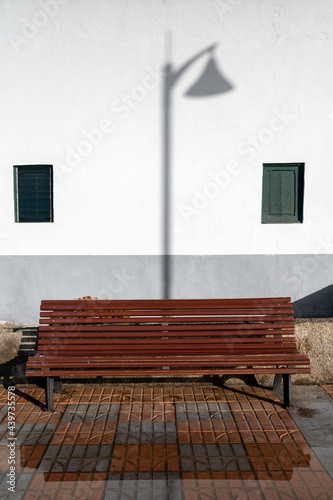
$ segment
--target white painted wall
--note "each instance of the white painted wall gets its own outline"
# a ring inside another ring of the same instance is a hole
[[[218,44],[215,59],[224,76],[235,85],[234,91],[220,96],[199,99],[186,98],[183,94],[201,74],[209,57],[202,57],[182,77],[173,90],[173,149],[172,252],[179,255],[288,254],[333,253],[333,145],[332,136],[333,114],[333,1],[324,0],[159,0],[2,0],[0,4],[0,110],[0,254],[5,255],[154,255],[162,253],[162,86],[161,69],[166,61],[166,31],[172,36],[171,59],[175,69],[213,42]],[[304,223],[297,225],[261,225],[262,164],[268,162],[305,162],[305,190]],[[54,164],[54,198],[55,220],[53,224],[19,224],[14,222],[13,164]],[[73,151],[79,150],[88,133],[97,128],[101,130],[89,154],[73,159]],[[215,187],[215,197],[201,199],[212,188],[212,177],[228,171],[229,180],[224,187]]]

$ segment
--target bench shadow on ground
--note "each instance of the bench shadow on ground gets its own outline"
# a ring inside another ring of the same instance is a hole
[[[233,392],[240,395],[245,395],[249,397],[253,397],[252,393],[239,389],[233,385],[231,388],[225,383],[230,379],[235,377],[231,375],[224,380],[221,376],[220,380],[214,378],[213,382],[215,386],[224,389],[232,389]],[[251,387],[255,387],[266,390],[273,390],[273,386],[265,386],[257,383],[255,376],[246,376],[239,379],[245,383],[245,384]],[[256,394],[255,397],[259,401],[268,403],[272,403],[272,399],[270,399],[261,395]],[[279,402],[274,400],[274,405],[284,408],[283,402]]]
[[[228,380],[238,378],[241,382],[247,386],[267,390],[273,390],[273,386],[268,386],[257,383],[255,376],[247,375],[237,377],[233,376],[212,376],[192,377],[191,380],[178,377],[173,377],[169,379],[166,376],[164,379],[156,377],[142,378],[138,377],[134,378],[122,378],[118,377],[116,381],[115,380],[98,377],[94,379],[90,378],[70,379],[63,379],[62,382],[74,386],[80,386],[84,387],[87,384],[93,387],[100,387],[101,383],[108,385],[122,386],[127,384],[131,385],[140,386],[145,385],[161,387],[166,387],[171,383],[176,385],[207,384],[211,384],[215,387],[232,391],[237,394],[252,397],[263,403],[273,403],[279,407],[284,408],[284,403],[275,400],[273,394],[271,399],[262,395],[250,393],[243,390],[234,385],[230,386],[227,383]],[[17,357],[20,364],[20,378],[19,383],[28,383],[45,390],[45,378],[38,378],[30,379],[24,376],[25,367],[21,367],[21,363],[25,364],[26,360],[24,356]],[[42,402],[20,389],[16,387],[15,391],[17,395],[26,401],[32,403],[43,411],[48,411],[46,404]],[[1,377],[1,368],[5,365],[0,365],[0,380],[5,388],[18,382],[14,377],[8,375],[12,367],[6,367],[7,372]],[[64,389],[61,392],[66,393]],[[244,385],[238,387],[244,387]]]

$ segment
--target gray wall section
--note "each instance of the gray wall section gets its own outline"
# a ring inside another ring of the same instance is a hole
[[[46,299],[73,299],[88,295],[100,298],[118,299],[125,298],[163,298],[163,257],[155,256],[0,256],[0,320],[29,325],[38,325],[40,301]],[[170,298],[216,298],[290,296],[294,302],[296,317],[326,317],[333,316],[333,293],[331,284],[333,275],[333,255],[234,255],[230,256],[170,256]]]

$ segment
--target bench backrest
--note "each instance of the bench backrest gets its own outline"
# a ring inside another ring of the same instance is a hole
[[[134,355],[161,354],[169,354],[242,353],[271,353],[275,352],[291,353],[296,351],[293,310],[290,298],[260,298],[256,299],[136,300],[45,300],[41,304],[38,351],[42,354],[63,356],[77,354],[94,356],[102,353],[113,356],[124,354]]]

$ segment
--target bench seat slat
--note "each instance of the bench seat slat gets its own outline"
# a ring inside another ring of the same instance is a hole
[[[144,331],[136,332],[103,332],[71,332],[71,339],[81,338],[79,339],[92,339],[103,338],[110,339],[117,338],[122,339],[140,338],[158,339],[160,338],[167,337],[170,339],[179,337],[184,338],[190,337],[197,338],[216,337],[228,340],[239,337],[246,338],[257,337],[266,338],[267,335],[274,335],[274,338],[279,338],[276,336],[281,334],[282,338],[286,338],[295,332],[292,330],[283,330],[273,331],[252,330],[247,332],[246,337],[240,332],[226,332],[222,334],[213,331],[205,332],[177,331],[150,332],[145,333]],[[40,341],[41,340],[51,339],[49,340],[68,338],[68,333],[64,332],[52,332],[47,333],[43,331],[39,336]]]
[[[136,371],[132,369],[116,369],[112,371],[103,369],[97,370],[80,370],[78,369],[74,371],[66,370],[52,370],[36,372],[28,371],[26,376],[54,376],[77,377],[102,376],[144,376],[148,375],[161,376],[181,376],[194,375],[193,369],[183,370],[176,369],[168,370],[155,369],[155,370],[141,369]],[[232,374],[238,375],[255,374],[297,374],[295,373],[304,374],[311,373],[310,368],[273,368],[268,367],[262,368],[251,368],[247,369],[237,368],[232,368]],[[198,367],[195,371],[195,375],[230,375],[230,368],[214,368],[212,371],[212,368],[203,369]]]
[[[96,339],[99,345],[92,342],[79,342],[68,344],[67,345],[56,341],[50,342],[40,342],[39,349],[46,351],[49,350],[58,350],[67,351],[72,350],[89,351],[89,349],[102,352],[106,350],[113,352],[123,349],[137,351],[144,349],[164,349],[169,348],[176,351],[177,349],[186,348],[190,351],[196,349],[205,349],[214,353],[215,348],[229,352],[236,348],[245,350],[250,349],[258,349],[259,354],[261,349],[271,349],[278,352],[280,350],[285,348],[288,349],[292,348],[296,350],[296,341],[282,342],[251,342],[244,338],[244,342],[233,342],[232,338],[229,342],[216,342],[216,343],[201,341],[203,342],[193,342],[189,345],[187,342],[171,343],[166,342],[161,344],[155,342],[147,343],[131,342],[132,338],[123,343],[109,343],[102,339]]]
[[[179,338],[160,339],[156,340],[148,338],[131,338],[129,337],[124,339],[112,338],[113,339],[103,338],[72,338],[71,343],[74,347],[77,345],[96,345],[96,341],[100,344],[105,344],[113,347],[122,346],[155,345],[157,346],[170,345],[184,345],[189,346],[189,339]],[[250,344],[265,345],[269,344],[280,345],[286,345],[291,343],[295,344],[295,339],[292,337],[271,337],[239,338],[230,337],[222,338],[209,338],[207,337],[199,339],[195,338],[191,338],[191,345],[200,344],[208,345],[211,344],[218,345],[243,344],[245,343]],[[39,340],[39,345],[58,345],[67,348],[67,344],[60,344],[58,340],[53,338],[43,339],[43,338]]]
[[[56,347],[60,349],[67,350],[71,347],[75,350],[77,348],[83,348],[101,350],[101,346],[109,346],[110,350],[123,348],[134,349],[138,349],[140,346],[145,349],[152,347],[158,349],[167,346],[177,349],[178,347],[185,346],[189,349],[199,346],[201,348],[205,347],[212,351],[216,348],[228,349],[232,346],[241,346],[246,344],[246,349],[252,345],[255,348],[272,346],[272,348],[277,349],[282,346],[296,345],[295,340],[290,339],[289,341],[282,337],[276,338],[261,337],[253,339],[243,338],[245,339],[216,339],[205,338],[198,340],[194,338],[186,339],[161,339],[156,342],[151,339],[112,339],[112,342],[108,339],[71,339],[70,344],[63,342],[59,342],[57,339],[53,340],[48,339],[40,341],[40,347]]]
[[[260,352],[262,348],[265,352],[269,351],[278,352],[285,350],[296,350],[296,345],[293,341],[288,343],[275,344],[273,343],[241,343],[217,344],[193,343],[190,347],[187,343],[171,344],[166,343],[161,345],[155,344],[115,344],[111,346],[106,343],[101,343],[102,347],[91,344],[76,344],[71,346],[71,348],[56,343],[52,344],[42,344],[40,347],[41,351],[69,351],[88,352],[102,352],[106,350],[109,352],[114,353],[122,351],[127,352],[131,351],[135,352],[139,352],[147,350],[156,352],[168,350],[175,352],[179,349],[185,350],[188,349],[188,353],[203,350],[214,353],[216,351],[223,352],[231,352],[236,349],[246,352],[246,350],[257,350]]]
[[[154,323],[154,317],[135,316],[131,315],[131,317],[116,317],[112,318],[96,317],[84,317],[80,318],[72,317],[63,317],[55,318],[53,317],[40,319],[40,324],[47,324],[51,325],[56,324],[74,324],[81,323],[79,324],[109,323],[111,324],[116,323],[120,324],[125,323],[125,324],[138,323],[142,324],[145,323]],[[182,316],[166,316],[161,319],[159,317],[156,321],[159,323],[163,322],[168,323],[183,323],[181,322],[190,323],[202,323],[206,321],[213,322],[219,322],[228,321],[228,317],[221,316],[210,316],[205,316],[186,317]],[[243,320],[247,322],[247,319]]]
[[[63,306],[69,307],[81,305],[86,308],[101,308],[109,307],[122,309],[131,308],[143,308],[170,309],[179,307],[184,308],[205,306],[205,308],[226,307],[234,306],[238,308],[247,306],[254,307],[263,304],[269,304],[273,305],[280,304],[292,305],[290,297],[271,297],[269,298],[254,298],[232,299],[137,299],[115,300],[65,300],[43,300],[41,303],[41,311],[47,308],[54,309],[59,309]]]
[[[41,311],[40,318],[49,318],[65,317],[72,313],[73,316],[90,317],[95,315],[104,317],[111,316],[119,317],[128,315],[140,317],[141,316],[157,316],[162,318],[166,316],[185,316],[208,316],[233,314],[232,313],[228,313],[226,309],[173,309],[163,309],[159,310],[151,309],[139,309],[135,310],[129,309],[125,310],[107,309],[85,309],[75,308],[74,306],[67,310],[45,311]],[[270,310],[273,318],[280,314],[281,308],[264,308],[262,307],[257,309],[252,308],[232,309],[235,315],[239,316],[241,314],[247,315],[251,314],[257,316],[261,315],[263,316],[268,315]],[[283,314],[290,314],[292,308],[287,309],[284,305],[283,311],[288,310]]]
[[[186,355],[189,357],[196,355],[230,355],[235,354],[243,355],[246,353],[253,355],[260,353],[264,355],[271,354],[281,355],[286,354],[291,354],[296,352],[296,346],[292,344],[277,347],[269,345],[265,346],[250,345],[242,346],[238,344],[234,344],[229,347],[225,346],[211,346],[207,347],[198,345],[191,347],[185,345],[175,346],[140,346],[130,347],[122,346],[110,348],[106,346],[102,349],[94,349],[92,345],[86,346],[76,346],[76,348],[67,349],[60,349],[55,346],[41,346],[40,353],[44,356],[57,356],[58,352],[60,356],[81,356],[89,359],[89,356],[96,356],[103,355],[114,358],[123,355],[142,356],[146,354],[158,356],[167,354],[174,355]]]
[[[189,353],[184,349],[175,350],[170,349],[159,351],[154,350],[130,351],[106,352],[105,355],[108,359],[117,361],[122,356],[136,356],[138,360],[144,358],[144,356],[149,355],[154,358],[160,356],[185,356],[187,355],[190,360],[194,356],[201,356],[203,359],[205,355],[211,356],[211,352],[207,350],[201,352],[198,350],[194,350]],[[55,351],[54,359],[58,359],[57,355],[60,354],[63,358],[72,359],[72,357],[80,355],[81,359],[89,361],[90,357],[84,355],[84,351],[77,350],[79,351],[70,351],[64,354],[60,351]],[[277,353],[275,353],[271,350],[267,350],[263,349],[261,354],[266,355],[274,354],[279,357],[275,358],[278,362],[274,364],[279,364],[279,360],[283,359],[282,356],[291,355],[295,351],[286,349]],[[221,350],[216,351],[215,355],[226,356],[229,354],[238,355],[244,355],[244,351],[235,349],[229,352]],[[41,355],[49,356],[54,352],[51,349],[47,351],[41,351]],[[97,351],[94,351],[90,353],[92,357],[97,356],[101,353]],[[246,353],[255,355],[256,351],[254,349],[246,351],[248,352]],[[294,358],[296,363],[301,362],[303,358]]]
[[[104,349],[106,355],[115,358],[122,355],[134,355],[141,356],[148,354],[156,356],[161,355],[167,355],[167,354],[176,356],[181,354],[189,356],[197,355],[212,354],[212,349],[198,348],[189,349],[184,346],[176,349],[171,347],[162,349],[154,348],[118,349],[110,350]],[[46,348],[40,350],[41,354],[50,355],[53,353],[57,354],[58,352],[65,353],[64,356],[70,357],[79,354],[88,359],[90,355],[95,356],[99,355],[102,351],[86,348],[81,348],[64,351],[54,348]],[[275,349],[262,347],[259,351],[263,354],[271,354],[275,353],[278,355],[290,354],[296,351],[293,347],[289,348],[284,348],[278,351]],[[229,350],[221,348],[214,348],[214,354],[222,355],[233,354],[244,354],[244,349],[235,347]],[[253,346],[246,349],[246,352],[254,355],[258,352],[258,348]]]
[[[288,332],[293,332],[294,328],[292,324],[283,325],[283,323],[273,324],[253,324],[246,324],[230,325],[222,324],[207,324],[195,325],[191,324],[171,325],[135,325],[128,326],[127,324],[110,326],[108,325],[74,325],[69,328],[68,326],[60,326],[40,327],[39,330],[41,335],[64,332],[68,336],[76,333],[87,332],[93,333],[100,332],[121,333],[130,336],[130,332],[144,333],[148,336],[151,334],[159,335],[165,331],[178,333],[186,335],[192,333],[197,334],[211,332],[220,335],[231,333],[234,335],[246,331],[246,335],[256,331],[260,334],[265,334],[269,330],[276,330],[271,333]]]
[[[237,331],[241,329],[244,331],[254,329],[273,329],[286,328],[293,329],[293,325],[282,321],[272,322],[252,321],[250,322],[240,321],[236,324],[230,324],[226,321],[221,320],[210,323],[209,318],[198,323],[190,321],[177,321],[176,324],[166,322],[166,321],[151,320],[147,323],[136,321],[133,325],[129,322],[116,322],[114,324],[101,318],[98,323],[90,324],[82,323],[78,319],[74,322],[68,325],[60,325],[40,326],[41,331],[68,331],[75,331],[82,328],[89,331],[89,326],[91,331],[96,331],[96,328],[108,331],[135,331],[139,330],[150,331],[148,330],[159,331],[168,329],[173,330],[202,330],[206,331],[213,330],[217,330],[223,332],[223,330],[233,330]]]
[[[216,362],[220,364],[232,365],[235,363],[241,363],[244,365],[253,364],[260,362],[267,364],[288,363],[295,364],[302,362],[309,365],[309,358],[305,355],[295,352],[288,354],[251,354],[251,355],[242,353],[239,355],[228,354],[224,355],[214,355],[212,354],[208,356],[200,355],[190,357],[185,355],[169,356],[155,355],[152,362],[152,356],[129,356],[131,355],[119,356],[113,360],[106,356],[93,356],[82,359],[81,357],[73,355],[69,358],[71,362],[77,362],[87,364],[101,361],[113,364],[124,362],[154,363],[159,360],[163,363],[171,363],[174,361],[178,363],[183,363],[208,362]],[[34,358],[31,359],[30,364],[35,362],[40,363],[52,362],[59,363],[62,359],[65,363],[70,361],[60,356],[56,357],[50,357],[37,354]]]
[[[273,316],[260,316],[252,315],[250,316],[229,316],[225,318],[220,318],[220,324],[223,328],[223,320],[226,324],[226,321],[230,327],[230,328],[235,327],[240,324],[246,324],[251,322],[263,324],[271,324],[273,325],[281,323],[289,326],[293,325],[294,321],[293,316],[283,316],[279,315]],[[154,323],[151,319],[149,323],[145,323],[145,327],[157,328],[161,328],[163,323],[165,323],[164,319],[154,318]],[[51,329],[56,327],[53,326],[49,326],[49,323],[44,323],[40,325],[40,330],[47,329]],[[191,318],[188,318],[188,320],[183,322],[186,325],[192,323]],[[217,326],[213,324],[212,325],[208,324],[205,326],[213,328]],[[200,325],[192,324],[193,328],[200,328]],[[103,318],[103,322],[102,320],[101,323],[109,323],[105,320],[108,318]],[[132,325],[127,328],[136,328],[136,325]],[[170,328],[175,327],[176,329],[176,325],[169,325]],[[116,325],[111,325],[110,328],[116,328]],[[93,328],[99,328],[98,324]],[[208,319],[204,320],[207,324]],[[83,325],[81,326],[84,328],[87,326]]]
[[[27,376],[36,376],[39,372],[46,376],[50,376],[51,374],[63,376],[66,374],[70,376],[74,376],[78,374],[85,376],[93,373],[104,372],[103,374],[112,376],[116,374],[124,373],[137,375],[146,372],[150,372],[150,374],[170,375],[176,370],[180,373],[194,375],[205,373],[215,374],[219,372],[230,375],[230,370],[232,370],[232,374],[237,373],[247,374],[260,373],[300,373],[298,374],[310,373],[310,367],[284,366],[251,366],[245,367],[240,365],[238,366],[228,365],[224,366],[194,365],[164,365],[166,366],[158,365],[156,366],[118,365],[114,367],[108,367],[102,364],[95,366],[78,366],[73,368],[64,366],[50,367],[45,366],[39,367],[35,372],[32,368],[27,372]]]

